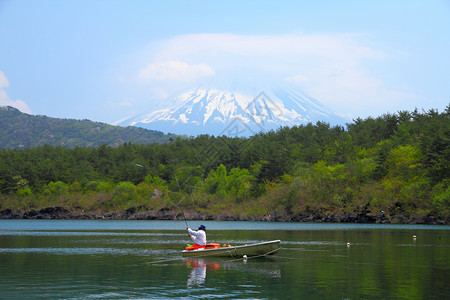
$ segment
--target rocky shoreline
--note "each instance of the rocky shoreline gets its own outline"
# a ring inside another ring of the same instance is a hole
[[[332,213],[324,214],[316,212],[304,212],[299,214],[287,215],[278,215],[252,216],[240,215],[238,216],[227,214],[210,215],[195,211],[190,211],[185,213],[166,208],[154,211],[144,211],[134,207],[122,212],[100,213],[87,213],[80,211],[73,212],[61,207],[50,207],[38,210],[19,211],[8,209],[0,210],[0,219],[35,219],[58,220],[186,220],[205,220],[228,221],[267,221],[290,222],[349,223],[388,224],[416,224],[439,225],[446,225],[450,224],[450,218],[440,218],[430,213],[426,215],[417,216],[405,215],[387,216],[380,214],[374,214],[369,212],[339,213]]]

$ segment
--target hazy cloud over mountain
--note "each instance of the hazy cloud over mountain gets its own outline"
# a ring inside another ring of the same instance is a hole
[[[344,106],[348,109],[344,113],[351,115],[356,113],[362,108],[378,107],[384,103],[400,103],[413,96],[391,88],[371,71],[368,65],[385,60],[388,54],[373,47],[367,46],[359,35],[347,34],[302,34],[268,35],[210,34],[188,34],[157,42],[148,48],[145,55],[147,61],[142,61],[142,67],[136,71],[137,79],[154,89],[159,88],[164,90],[164,94],[169,95],[180,88],[175,82],[193,83],[213,80],[217,83],[224,82],[246,82],[250,85],[257,83],[288,83],[295,85],[334,109]]]
[[[21,100],[11,100],[7,94],[5,90],[5,89],[9,87],[9,82],[7,78],[4,73],[0,70],[0,106],[11,106],[16,108],[25,113],[31,114],[31,110],[25,102]]]

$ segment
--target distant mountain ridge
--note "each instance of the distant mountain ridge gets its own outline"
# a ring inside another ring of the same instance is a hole
[[[118,146],[125,143],[147,144],[154,143],[163,143],[168,142],[173,135],[165,134],[161,132],[134,127],[127,127],[113,126],[108,124],[84,120],[65,119],[53,118],[45,116],[36,116],[23,113],[13,107],[7,106],[5,107],[0,107],[0,148],[20,148],[40,146],[44,145],[61,146],[71,148],[79,146],[86,147],[93,147],[105,144],[112,146]]]
[[[280,88],[269,88],[250,97],[248,93],[212,88],[197,88],[185,92],[166,100],[166,105],[157,109],[148,110],[135,116],[114,123],[123,126],[136,126],[180,134],[197,135],[202,134],[236,136],[250,136],[257,133],[277,129],[283,126],[293,126],[321,121],[336,125],[344,125],[348,120],[336,113],[328,109],[313,98],[302,93]]]

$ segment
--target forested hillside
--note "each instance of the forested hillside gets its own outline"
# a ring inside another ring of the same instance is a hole
[[[153,131],[135,127],[122,127],[86,120],[79,120],[52,118],[44,116],[35,116],[23,113],[16,109],[11,107],[0,107],[0,148],[18,148],[33,147],[47,145],[60,146],[72,148],[77,146],[84,147],[88,147],[99,146],[105,144],[115,146],[130,142],[139,144],[162,143],[169,141],[171,136],[158,131]]]
[[[362,220],[404,223],[437,221],[445,224],[450,222],[450,106],[444,111],[408,112],[404,111],[375,118],[358,119],[344,128],[320,123],[281,129],[247,138],[214,137],[205,135],[186,140],[177,139],[169,143],[158,145],[125,144],[116,148],[105,145],[93,148],[36,147],[19,150],[0,149],[0,208],[21,211],[56,206],[60,206],[70,211],[105,213],[129,211],[133,213],[171,210],[205,218],[219,218],[225,215],[235,219],[256,219],[271,218],[275,215],[281,220],[338,221],[356,222],[355,216],[365,216]]]

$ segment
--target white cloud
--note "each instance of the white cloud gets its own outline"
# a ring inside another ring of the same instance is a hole
[[[0,89],[2,89],[2,90],[7,87],[9,86],[9,82],[4,73],[0,70]]]
[[[196,64],[190,64],[183,62],[179,61],[169,60],[169,61],[154,63],[149,64],[139,72],[138,79],[145,81],[181,81],[185,82],[195,80],[200,78],[214,75],[215,71],[208,65],[204,63]]]
[[[9,82],[3,71],[0,70],[0,106],[11,106],[16,108],[25,113],[31,114],[31,110],[25,102],[21,100],[18,100],[14,101],[9,98],[5,90],[4,89],[8,87],[9,87]]]
[[[170,88],[178,83],[208,78],[215,80],[232,80],[236,82],[245,82],[250,79],[256,82],[271,82],[275,84],[286,82],[296,86],[325,104],[339,111],[345,110],[345,114],[360,114],[361,110],[372,112],[383,105],[399,105],[414,96],[387,89],[382,79],[374,76],[369,66],[375,62],[382,62],[389,55],[366,45],[359,40],[362,35],[350,34],[322,34],[300,35],[295,34],[277,35],[199,34],[178,36],[152,45],[146,57],[152,62],[140,70],[138,79],[149,84],[150,90],[158,88],[171,94]]]

